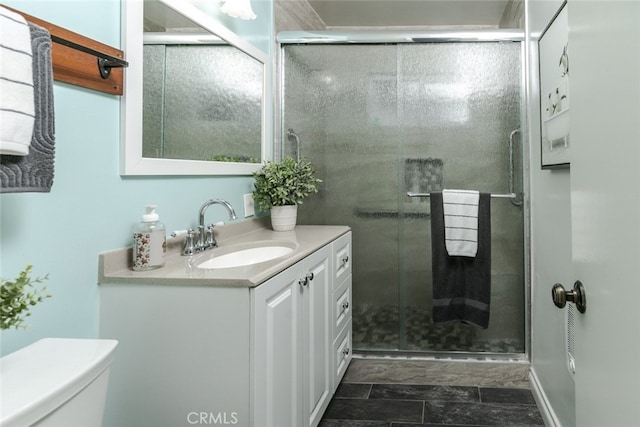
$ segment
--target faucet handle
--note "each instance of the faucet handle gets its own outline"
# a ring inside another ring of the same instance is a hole
[[[184,246],[182,254],[185,255],[192,255],[197,252],[196,247],[194,233],[195,233],[193,229],[188,229],[186,233],[186,237]]]
[[[209,224],[207,227],[205,234],[205,246],[208,250],[208,248],[212,248],[217,246],[217,243],[214,236],[214,224]]]
[[[170,236],[175,238],[176,237],[181,237],[187,234],[188,230],[174,230],[170,235]]]

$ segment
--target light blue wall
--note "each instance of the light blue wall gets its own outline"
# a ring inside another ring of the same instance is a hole
[[[242,194],[252,190],[252,177],[120,177],[118,163],[120,126],[118,97],[56,82],[54,86],[56,125],[56,152],[54,184],[51,193],[0,194],[0,277],[13,278],[28,264],[34,265],[34,275],[51,275],[46,284],[53,297],[33,308],[26,330],[0,332],[1,354],[8,354],[43,337],[69,337],[96,338],[98,334],[98,253],[130,245],[131,228],[139,219],[145,204],[157,203],[159,213],[168,230],[184,228],[196,224],[198,207],[208,198],[219,197],[231,201],[241,217],[242,207]],[[120,47],[120,0],[65,1],[5,0],[4,4],[109,45]],[[227,219],[224,209],[209,209],[207,220],[213,222]],[[264,31],[271,35],[271,23]]]

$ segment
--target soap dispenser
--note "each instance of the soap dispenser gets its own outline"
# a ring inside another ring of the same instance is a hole
[[[155,269],[164,266],[165,262],[166,248],[166,240],[165,227],[159,220],[159,216],[156,211],[156,205],[145,205],[146,212],[142,217],[140,222],[136,225],[133,235],[134,240],[133,251],[133,270],[140,271]]]

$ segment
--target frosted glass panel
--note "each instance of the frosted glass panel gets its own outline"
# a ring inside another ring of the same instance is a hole
[[[177,159],[259,162],[261,153],[262,93],[263,65],[234,47],[219,45],[192,46],[176,45],[145,46],[144,111],[144,157],[151,157]]]
[[[143,147],[143,157],[152,158],[163,158],[163,121],[164,93],[165,45],[150,45],[143,48],[145,76],[143,80],[143,136],[144,140]]]
[[[513,42],[484,42],[480,43],[460,43],[353,45],[288,45],[284,47],[284,71],[283,126],[294,130],[299,137],[301,154],[313,163],[324,182],[320,194],[299,207],[299,222],[313,224],[345,224],[352,227],[354,235],[353,302],[354,347],[361,350],[523,352],[525,339],[524,278],[524,241],[522,209],[505,199],[492,200],[492,309],[489,329],[483,330],[464,324],[432,324],[431,319],[431,255],[429,199],[408,199],[406,191],[436,191],[446,188],[474,189],[494,193],[508,193],[508,138],[511,131],[520,126],[520,44]],[[282,155],[294,155],[295,147],[285,138]]]

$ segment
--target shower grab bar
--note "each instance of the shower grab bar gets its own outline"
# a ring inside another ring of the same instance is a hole
[[[500,198],[515,199],[518,195],[514,193],[492,193],[490,198]],[[408,192],[405,194],[409,197],[430,197],[432,193],[422,193]]]
[[[298,135],[297,135],[291,127],[287,131],[287,136],[289,141],[291,142],[295,142],[296,152],[296,161],[300,162],[301,158],[300,153],[300,139]]]
[[[515,170],[514,147],[514,135],[520,133],[520,129],[518,128],[512,131],[509,136],[509,192],[515,194],[515,183],[514,179],[515,175]],[[516,206],[522,206],[522,201],[517,199],[515,196],[511,201],[512,204]]]

